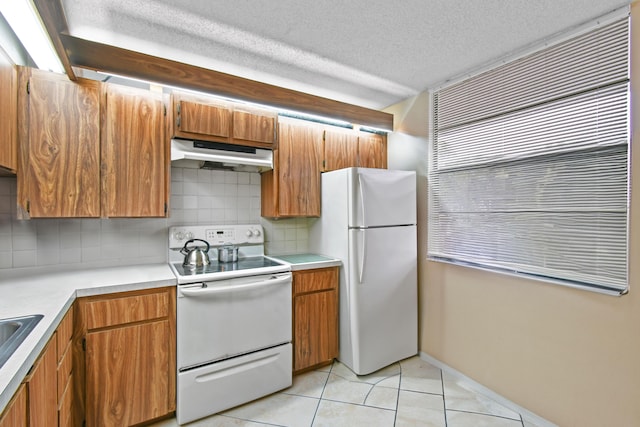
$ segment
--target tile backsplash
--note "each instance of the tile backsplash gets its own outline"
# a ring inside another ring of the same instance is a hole
[[[68,264],[96,267],[167,262],[167,235],[169,226],[174,225],[261,223],[265,231],[265,253],[270,254],[301,253],[308,250],[309,219],[268,220],[260,217],[260,177],[258,173],[211,170],[173,167],[171,171],[172,175],[169,218],[117,219],[36,219],[21,221],[16,219],[16,177],[0,177],[0,269],[39,267]]]

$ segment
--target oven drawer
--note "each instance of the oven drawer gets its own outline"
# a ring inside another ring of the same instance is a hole
[[[178,386],[176,415],[178,423],[181,424],[219,412],[283,389],[292,385],[292,347],[290,343],[277,347],[226,360],[183,372],[178,372]]]
[[[222,280],[196,285],[179,285],[177,291],[177,358],[179,370],[290,342],[292,333],[292,321],[291,272]]]

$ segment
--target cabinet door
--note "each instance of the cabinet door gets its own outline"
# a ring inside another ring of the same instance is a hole
[[[26,387],[23,383],[17,391],[12,400],[8,405],[0,417],[0,427],[27,427],[27,396]]]
[[[293,272],[294,314],[293,338],[294,356],[294,372],[298,372],[320,364],[329,362],[338,355],[338,292],[339,270],[336,266],[331,268],[313,269]]]
[[[372,168],[387,168],[387,149],[386,136],[377,134],[371,134],[369,135],[361,133],[359,137],[358,147],[359,157],[359,167]]]
[[[280,120],[279,125],[279,138],[277,154],[278,160],[277,166],[278,194],[278,211],[280,216],[320,216],[320,194],[322,147],[322,131],[318,126]]]
[[[119,426],[132,425],[165,415],[171,410],[168,401],[170,380],[169,375],[176,375],[170,361],[170,329],[168,320],[143,324],[139,324],[89,333],[86,337],[86,421],[88,426]]]
[[[233,112],[233,125],[232,138],[234,143],[241,143],[245,142],[252,143],[256,143],[260,146],[264,145],[265,148],[271,148],[276,141],[276,128],[277,114],[273,112],[243,108],[236,106]]]
[[[17,90],[16,86],[17,82],[16,68],[0,48],[0,95],[0,131],[0,168],[4,168],[15,173],[17,170]]]
[[[328,362],[337,356],[337,294],[335,290],[300,295],[294,298],[294,371],[298,371],[324,362]]]
[[[26,115],[19,124],[21,141],[24,147],[18,174],[18,202],[30,217],[100,217],[100,82],[79,79],[76,83],[69,81],[66,76],[34,70],[30,70],[29,84],[21,88],[20,92],[26,99]]]
[[[106,105],[102,152],[103,175],[103,213],[109,217],[165,217],[166,189],[165,183],[167,166],[164,115],[164,106],[161,95],[144,90],[108,85],[106,91]]]
[[[174,125],[174,135],[186,138],[191,138],[218,141],[227,141],[230,136],[231,114],[231,110],[228,105],[210,100],[203,99],[180,94],[174,94],[172,98],[172,105],[174,109],[175,122]]]
[[[350,130],[329,129],[325,129],[324,134],[324,172],[350,167],[354,167],[358,166],[358,137],[356,133]]]
[[[29,408],[29,427],[49,427],[57,424],[58,420],[57,385],[57,353],[55,335],[54,335],[36,363],[27,381]]]

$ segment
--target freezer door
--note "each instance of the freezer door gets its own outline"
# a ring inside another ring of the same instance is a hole
[[[353,170],[353,174],[351,178],[351,187],[353,191],[351,197],[352,203],[350,227],[371,227],[416,224],[416,176],[414,171],[403,171],[379,169],[368,169],[358,168]]]
[[[346,319],[341,319],[341,354],[346,360],[340,359],[358,375],[368,374],[399,360],[417,354],[417,257],[416,226],[406,226],[369,229],[350,229],[350,259],[351,267],[346,286],[347,295],[341,295],[341,303],[349,304],[341,313]]]

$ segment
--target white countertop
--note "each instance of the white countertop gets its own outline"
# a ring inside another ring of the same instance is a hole
[[[338,259],[322,255],[310,253],[303,253],[301,254],[273,255],[267,255],[268,257],[285,263],[290,265],[292,271],[332,267],[341,266],[342,262]]]
[[[0,319],[39,314],[44,316],[12,355],[0,369],[0,414],[4,409],[75,299],[80,297],[176,285],[176,279],[168,264],[157,264],[135,265],[116,267],[86,269],[76,268],[50,272],[40,269],[36,272],[0,272]]]

